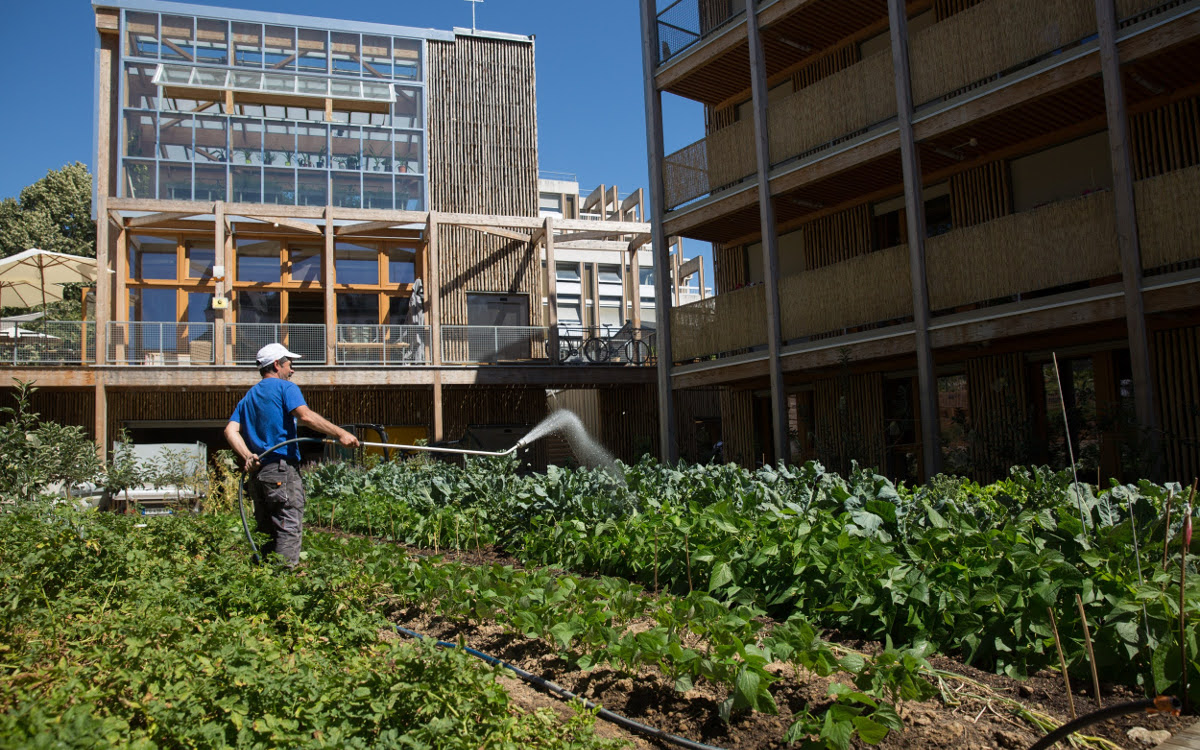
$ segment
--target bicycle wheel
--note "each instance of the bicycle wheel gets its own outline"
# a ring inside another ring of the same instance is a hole
[[[578,350],[574,348],[573,343],[570,339],[564,338],[560,338],[559,345],[558,362],[562,363],[568,361],[578,353]]]
[[[637,365],[642,365],[649,359],[650,351],[648,344],[644,341],[639,339],[632,339],[624,346],[624,355],[626,360],[631,363]]]
[[[593,337],[583,344],[583,353],[587,360],[592,363],[603,363],[607,361],[611,354],[607,342]]]

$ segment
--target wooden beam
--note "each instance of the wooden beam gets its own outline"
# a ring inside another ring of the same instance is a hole
[[[440,258],[440,250],[438,238],[440,214],[432,211],[428,214],[426,235],[428,244],[428,259],[427,278],[425,282],[425,291],[428,313],[427,323],[431,328],[431,363],[436,367],[440,367],[442,363],[441,311],[440,288],[441,279]]]
[[[530,237],[530,241],[532,245],[536,246],[542,243],[546,235],[545,229],[544,225],[534,231]]]
[[[771,428],[774,462],[788,461],[788,430],[787,407],[780,356],[782,342],[779,291],[779,267],[777,227],[769,180],[771,160],[769,148],[768,119],[768,92],[764,50],[758,24],[757,1],[747,0],[746,26],[749,49],[756,158],[759,190],[758,195],[763,260],[771,405]],[[674,282],[677,295],[679,281],[677,277]]]
[[[161,42],[190,62],[195,62],[194,57],[169,39],[163,38]]]
[[[467,224],[460,224],[461,228],[467,229],[504,238],[525,242],[531,242],[531,237],[529,234],[517,232],[501,228]]]
[[[225,297],[227,288],[233,286],[227,280],[232,269],[224,266],[225,247],[228,228],[224,213],[225,207],[223,202],[217,201],[214,210],[214,265],[218,265],[226,268],[224,278],[216,278],[214,285],[214,297]],[[226,364],[224,340],[225,336],[225,324],[228,320],[229,308],[213,310],[214,335],[212,343],[214,359],[214,364],[220,366]]]
[[[1155,385],[1152,374],[1142,288],[1142,269],[1134,191],[1133,170],[1128,121],[1119,54],[1116,45],[1117,24],[1115,0],[1095,0],[1110,149],[1117,236],[1125,298],[1125,314],[1129,345],[1135,412],[1139,428],[1145,432],[1151,447],[1150,478],[1161,481],[1164,468],[1162,457],[1158,450],[1158,419],[1155,407]]]
[[[652,237],[652,233],[642,233],[634,237],[627,245],[627,252],[631,254],[634,253],[647,243],[651,241]]]
[[[112,318],[114,283],[114,274],[110,273],[111,262],[110,241],[110,222],[100,220],[96,225],[96,252],[97,266],[95,294],[95,305],[93,319],[95,323],[94,341],[97,363],[105,363],[107,354],[108,323]],[[100,191],[98,195],[97,216],[107,215],[106,204],[107,198],[104,191]]]
[[[195,212],[165,212],[129,218],[126,223],[127,227],[132,228],[155,225],[156,224],[187,218],[197,215]]]
[[[584,231],[564,233],[557,235],[556,240],[561,243],[580,240],[603,239],[611,237],[621,237],[624,233],[607,230],[596,230],[592,231]]]
[[[107,396],[104,372],[97,372],[95,377],[94,396],[94,435],[97,455],[101,462],[107,462],[108,442],[107,425],[108,419]]]
[[[383,220],[383,221],[366,222],[339,226],[335,228],[335,234],[341,236],[358,234],[391,228],[408,222],[400,222]]]
[[[96,8],[95,13],[96,28],[100,33],[115,33],[119,32],[119,11],[115,8],[105,8]]]
[[[559,363],[559,337],[557,308],[558,302],[556,276],[554,221],[553,217],[547,216],[544,220],[543,234],[545,243],[545,257],[546,267],[548,316],[549,356],[551,363],[555,364]]]
[[[287,219],[280,217],[271,218],[270,223],[312,234],[320,235],[326,232],[320,226],[301,221]],[[332,220],[327,217],[326,221],[329,228],[329,233],[332,234]]]
[[[900,140],[906,211],[918,376],[918,384],[924,477],[929,480],[941,471],[941,454],[937,383],[929,332],[930,309],[926,276],[925,246],[926,226],[919,151],[916,146],[912,122],[913,108],[909,67],[907,9],[903,0],[888,0],[889,23]]]
[[[438,369],[432,372],[432,436],[435,443],[444,440],[444,435],[443,396],[441,378],[441,373]]]

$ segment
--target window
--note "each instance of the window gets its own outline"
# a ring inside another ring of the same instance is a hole
[[[338,242],[335,249],[335,280],[338,285],[355,284],[364,284],[375,285],[379,284],[378,251],[374,248],[350,243]]]
[[[337,294],[337,322],[340,326],[344,324],[355,325],[378,325],[379,319],[379,302],[377,294]]]
[[[236,277],[237,281],[250,282],[276,283],[281,281],[281,267],[280,258],[281,246],[278,241],[240,238],[237,241],[236,256],[237,268]]]
[[[129,277],[134,280],[173,280],[177,279],[176,262],[176,240],[172,238],[163,238],[133,234],[129,242]]]
[[[411,284],[415,279],[415,253],[411,250],[400,248],[390,248],[386,251],[388,258],[388,275],[387,284]]]
[[[321,279],[321,262],[322,248],[318,246],[308,246],[289,244],[289,275],[292,282],[310,283],[314,282],[319,283]]]
[[[129,320],[145,322],[177,322],[176,297],[176,291],[172,289],[137,288],[129,290]]]
[[[235,295],[236,308],[235,312],[238,323],[281,323],[280,312],[280,292],[274,291],[240,290]]]
[[[185,259],[187,266],[186,278],[207,280],[211,279],[215,260],[215,251],[211,241],[203,240],[188,239],[184,241],[185,253]]]

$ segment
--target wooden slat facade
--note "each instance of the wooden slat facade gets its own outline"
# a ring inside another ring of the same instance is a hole
[[[971,429],[970,452],[974,466],[974,476],[994,480],[1007,476],[1008,467],[1016,463],[1027,463],[1031,461],[1030,446],[1030,404],[1023,356],[1018,353],[972,358],[966,362],[966,371]]]
[[[1200,97],[1193,97],[1181,101],[1173,102],[1163,107],[1135,115],[1130,118],[1130,135],[1134,165],[1134,179],[1140,180],[1200,164]]]
[[[756,459],[755,450],[755,431],[753,415],[753,391],[741,389],[723,388],[720,394],[720,404],[722,424],[723,456],[725,462],[734,463],[746,468],[753,468]]]
[[[872,251],[871,209],[867,203],[852,208],[822,217],[803,226],[805,268],[811,270],[839,263]]]
[[[598,404],[603,420],[599,434],[600,442],[618,458],[627,463],[636,463],[645,452],[655,457],[659,456],[657,389],[652,385],[598,389]]]
[[[814,415],[815,449],[820,461],[829,469],[844,474],[849,471],[851,461],[856,460],[861,465],[882,467],[885,459],[883,385],[882,372],[856,374],[846,373],[838,377],[818,380],[815,385]]]
[[[1000,218],[1011,213],[1013,208],[1011,184],[1007,162],[998,160],[952,175],[950,179],[950,195],[953,226],[959,228],[971,226]]]
[[[428,42],[430,185],[430,208],[434,211],[529,217],[538,216],[537,121],[533,43],[465,36],[457,36],[454,42]],[[541,261],[536,245],[455,226],[442,226],[438,236],[441,323],[449,325],[467,325],[467,292],[490,292],[527,295],[532,325],[542,325]]]
[[[1186,486],[1200,474],[1200,327],[1193,326],[1157,332],[1152,335],[1151,343],[1153,364],[1156,380],[1160,424],[1163,431],[1163,451],[1166,459],[1167,479],[1177,481]]]
[[[731,291],[742,286],[746,283],[746,251],[743,245],[726,245],[714,242],[713,249],[714,277],[715,294],[719,294]]]

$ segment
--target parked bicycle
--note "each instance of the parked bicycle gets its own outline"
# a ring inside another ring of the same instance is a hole
[[[589,362],[598,364],[622,358],[627,362],[636,365],[642,365],[649,360],[651,353],[649,345],[645,340],[636,335],[639,331],[633,328],[631,323],[628,322],[608,336],[599,335],[594,336],[583,343],[582,353]]]

